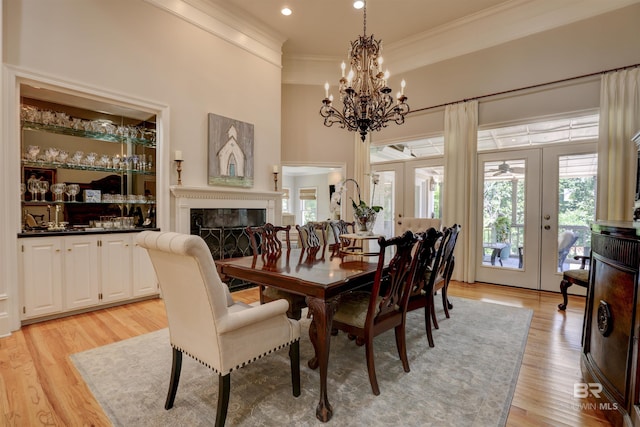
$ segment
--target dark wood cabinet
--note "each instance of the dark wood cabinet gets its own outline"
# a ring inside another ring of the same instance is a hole
[[[582,371],[586,384],[578,388],[577,399],[587,396],[595,400],[596,404],[615,425],[633,425],[640,426],[640,400],[638,371],[638,336],[640,332],[640,324],[638,299],[640,259],[640,224],[629,222],[599,222],[592,225],[592,255],[590,271],[590,285],[587,298],[583,337]]]

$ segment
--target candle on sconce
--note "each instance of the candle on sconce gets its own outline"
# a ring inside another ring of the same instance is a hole
[[[182,161],[183,159],[183,155],[181,150],[176,150],[175,153],[175,159],[173,160],[178,160]]]
[[[328,98],[329,96],[329,88],[330,86],[328,82],[326,82],[324,86],[325,90],[325,98]],[[275,173],[275,170],[274,171]]]
[[[277,173],[279,172],[279,168],[278,165],[273,165],[273,173]]]

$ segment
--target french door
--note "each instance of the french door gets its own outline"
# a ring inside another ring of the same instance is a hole
[[[377,174],[379,180],[373,192],[374,188],[372,185],[372,204],[382,206],[383,210],[379,212],[374,227],[373,233],[383,235],[387,238],[395,236],[395,219],[404,215],[404,164],[399,162],[376,164],[371,166],[371,174]]]
[[[479,234],[476,239],[476,281],[509,285],[535,289],[539,288],[540,268],[540,178],[542,169],[540,149],[506,152],[483,153],[478,155],[478,199],[476,229]]]
[[[437,218],[442,218],[442,193],[444,173],[443,158],[435,159],[423,159],[405,162],[382,163],[371,165],[371,172],[379,175],[379,180],[374,197],[374,204],[383,206],[384,210],[379,214],[373,232],[390,237],[396,235],[395,226],[402,217]]]
[[[478,205],[476,257],[476,281],[537,289],[558,291],[563,269],[579,268],[572,256],[588,254],[590,246],[589,226],[595,217],[595,191],[597,156],[595,143],[579,144],[575,143],[535,149],[478,154]],[[566,252],[558,252],[566,233],[576,238]]]

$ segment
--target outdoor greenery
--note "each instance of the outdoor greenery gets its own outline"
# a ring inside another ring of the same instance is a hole
[[[500,242],[500,234],[501,217],[508,218],[510,225],[510,238],[508,242],[523,244],[524,207],[524,180],[507,180],[485,181],[484,197],[483,227],[485,231],[485,241],[495,241]],[[595,193],[596,176],[582,177],[560,178],[559,182],[558,203],[558,217],[559,231],[566,227],[587,226],[594,221]],[[578,233],[581,234],[580,245],[589,246],[589,233]],[[515,193],[515,203],[511,195]]]

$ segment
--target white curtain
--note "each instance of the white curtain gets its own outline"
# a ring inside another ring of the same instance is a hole
[[[475,266],[473,252],[476,240],[476,216],[482,213],[477,213],[476,202],[477,189],[475,184],[477,165],[478,102],[474,100],[447,106],[445,110],[444,157],[444,175],[443,226],[451,226],[456,223],[462,226],[455,249],[456,265],[453,274],[453,279],[471,283],[475,282]]]
[[[631,139],[640,129],[640,68],[636,68],[604,74],[601,79],[600,122],[598,153],[598,172],[596,219],[601,220],[631,220],[633,215],[637,162],[637,148]]]

